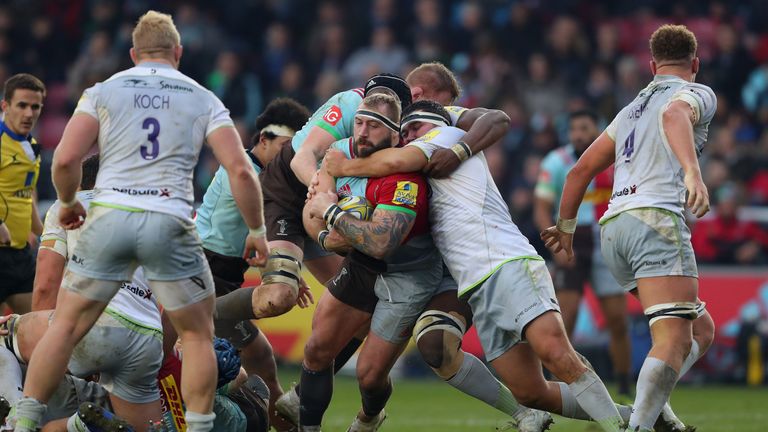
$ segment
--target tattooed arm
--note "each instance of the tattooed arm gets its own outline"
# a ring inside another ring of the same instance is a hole
[[[334,231],[340,234],[356,249],[374,258],[383,259],[393,252],[404,241],[414,224],[416,217],[415,213],[411,213],[398,210],[376,208],[370,221],[362,221],[350,215],[344,215],[339,218],[334,225]]]

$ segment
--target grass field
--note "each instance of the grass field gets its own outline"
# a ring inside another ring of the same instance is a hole
[[[435,379],[401,380],[395,382],[395,390],[387,408],[388,416],[381,431],[415,432],[492,431],[505,424],[505,416],[480,402],[465,396],[449,386]],[[698,432],[761,432],[768,431],[768,388],[754,388],[711,386],[699,387],[683,386],[675,390],[672,399],[673,408],[683,421],[697,427]],[[345,431],[360,406],[360,399],[355,379],[348,377],[336,377],[333,401],[324,419],[323,430],[328,432]],[[597,431],[598,429],[586,422],[565,419],[556,416],[555,423],[551,430],[555,432],[566,432]],[[298,377],[298,369],[281,370],[281,381],[287,389]]]

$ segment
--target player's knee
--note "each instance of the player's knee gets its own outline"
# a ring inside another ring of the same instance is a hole
[[[357,369],[357,377],[360,389],[364,391],[372,392],[385,387],[388,382],[388,373],[375,365],[369,363],[363,364],[358,362]]]
[[[271,283],[273,284],[263,285],[256,291],[254,301],[254,309],[255,315],[261,318],[268,317],[278,316],[288,312],[296,305],[297,295],[297,291],[291,286],[284,283]]]
[[[304,364],[308,369],[317,371],[326,369],[332,365],[336,354],[330,351],[332,350],[326,349],[327,345],[310,337],[304,348]]]
[[[463,321],[458,317],[442,311],[431,310],[423,313],[419,318],[415,326],[413,335],[423,359],[441,378],[446,379],[453,377],[460,368],[462,356],[460,351],[461,343],[465,329]]]
[[[706,352],[711,345],[713,341],[715,333],[715,324],[711,317],[702,306],[700,316],[693,322],[693,337],[699,345],[700,353]]]

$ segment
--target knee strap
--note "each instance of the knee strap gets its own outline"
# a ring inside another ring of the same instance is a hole
[[[414,338],[417,344],[422,337],[433,331],[443,331],[441,340],[430,339],[429,343],[438,343],[442,345],[428,350],[436,354],[425,355],[422,351],[425,360],[438,376],[445,380],[452,378],[460,369],[463,359],[461,348],[462,339],[465,331],[465,325],[460,319],[450,313],[434,310],[430,310],[423,313],[419,318],[414,328]]]
[[[437,310],[429,310],[422,313],[419,317],[414,327],[413,334],[414,340],[417,344],[419,339],[425,334],[431,331],[442,330],[454,335],[461,340],[466,332],[465,324],[455,316],[449,313]]]
[[[659,320],[670,318],[679,318],[689,320],[695,320],[699,315],[698,307],[700,305],[695,302],[679,302],[675,303],[664,303],[651,306],[643,311],[649,320],[649,325],[652,325]],[[703,312],[703,305],[702,307],[702,314]]]
[[[262,273],[262,285],[280,283],[288,285],[298,292],[301,268],[301,263],[299,257],[295,256],[292,252],[285,249],[276,248],[271,250],[267,263]]]
[[[17,331],[18,333],[18,326],[20,315],[16,314],[11,314],[9,319],[4,323],[0,325],[0,328],[8,331],[8,334],[4,336],[0,336],[0,344],[14,354],[14,355],[21,364],[26,364],[22,358],[18,344]]]

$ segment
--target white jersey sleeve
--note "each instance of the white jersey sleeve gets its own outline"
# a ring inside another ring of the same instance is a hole
[[[458,106],[445,106],[444,108],[447,110],[450,116],[451,126],[456,126],[460,118],[465,112],[469,111],[469,109],[464,107]]]
[[[694,114],[694,125],[706,125],[710,123],[715,114],[717,106],[717,99],[712,89],[704,85],[696,83],[688,83],[682,87],[671,97],[670,101],[681,100],[689,104]]]

